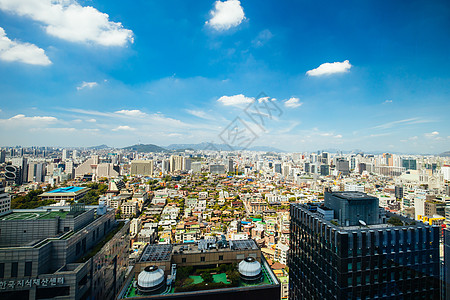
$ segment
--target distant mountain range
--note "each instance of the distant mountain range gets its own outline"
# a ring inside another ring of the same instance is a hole
[[[166,149],[153,144],[135,144],[137,145],[129,146],[122,149],[128,150],[140,152],[170,152],[170,151]]]
[[[110,147],[104,144],[98,146],[94,146],[88,147],[88,149],[97,150],[101,150],[110,148]]]
[[[447,152],[444,152],[438,155],[438,156],[445,157],[450,157],[450,151],[445,151]]]
[[[244,147],[235,147],[231,148],[227,144],[223,144],[209,143],[204,142],[196,144],[172,144],[166,147],[167,149],[180,151],[181,150],[214,150],[223,151],[240,150],[244,150]],[[284,151],[273,147],[263,146],[256,146],[245,149],[246,150],[254,151],[277,152],[286,152]]]

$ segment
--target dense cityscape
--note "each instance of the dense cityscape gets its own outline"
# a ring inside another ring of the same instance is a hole
[[[252,151],[171,150],[161,152],[142,152],[103,146],[94,148],[10,147],[0,150],[1,190],[0,291],[2,298],[121,299],[170,299],[171,295],[181,294],[187,299],[202,297],[229,297],[229,292],[240,299],[248,296],[281,299],[335,298],[340,299],[395,296],[439,299],[445,292],[444,277],[447,234],[446,224],[450,218],[450,157],[432,156],[325,152],[295,153]]]

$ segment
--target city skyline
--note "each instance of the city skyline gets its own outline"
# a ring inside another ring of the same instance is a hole
[[[0,68],[2,99],[0,106],[1,146],[91,146],[103,144],[116,147],[144,144],[166,145],[208,142],[224,143],[222,133],[238,118],[248,124],[255,136],[249,147],[265,145],[292,152],[334,148],[343,150],[386,151],[397,153],[440,153],[450,150],[450,125],[448,120],[450,83],[450,39],[450,5],[444,1],[411,1],[407,3],[392,3],[388,1],[335,3],[328,1],[314,3],[286,1],[282,3],[238,1],[205,1],[189,4],[181,1],[139,2],[126,6],[105,1],[86,2],[66,1],[62,4],[50,1],[29,0],[25,1],[0,0]],[[280,112],[260,127],[250,122],[244,108],[253,101],[268,102],[276,106]]]

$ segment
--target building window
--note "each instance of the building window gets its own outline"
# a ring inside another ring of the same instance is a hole
[[[205,257],[200,257],[200,261],[203,262],[205,262]]]
[[[32,274],[32,262],[25,262],[25,269],[24,276],[31,276]]]
[[[182,259],[182,263],[186,263],[186,258],[184,256]]]
[[[4,263],[0,263],[0,278],[4,278]]]
[[[11,266],[11,277],[17,277],[18,275],[18,262],[13,262]]]
[[[219,258],[219,260],[223,260],[223,255],[220,255]]]

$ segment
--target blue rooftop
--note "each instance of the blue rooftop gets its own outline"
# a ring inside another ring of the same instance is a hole
[[[83,187],[77,187],[71,186],[69,187],[64,187],[53,190],[48,192],[49,193],[66,193],[77,192],[85,188]]]

